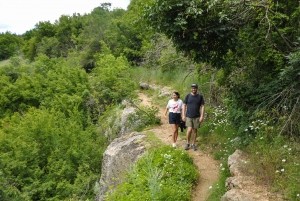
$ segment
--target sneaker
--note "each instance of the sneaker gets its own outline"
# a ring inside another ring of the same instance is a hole
[[[172,145],[175,149],[176,147],[176,143],[173,143]]]
[[[189,143],[186,144],[184,149],[187,150],[189,149]]]
[[[192,143],[191,147],[195,152],[197,149],[195,145],[193,144]]]

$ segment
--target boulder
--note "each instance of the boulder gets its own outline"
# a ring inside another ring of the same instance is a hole
[[[121,128],[119,132],[118,137],[122,136],[123,135],[134,131],[134,129],[138,126],[139,122],[130,122],[129,118],[128,118],[130,114],[134,115],[135,113],[135,108],[131,107],[127,107],[123,109],[121,119],[120,125],[121,123]]]
[[[141,82],[139,83],[140,89],[144,90],[148,90],[150,88],[149,84]]]
[[[130,134],[124,135],[119,138],[117,138],[111,142],[111,143],[107,148],[103,155],[103,159],[102,166],[101,175],[99,183],[99,187],[100,191],[96,199],[98,201],[102,201],[104,197],[108,194],[119,184],[124,180],[125,174],[129,169],[131,165],[136,162],[138,158],[139,158],[143,155],[145,151],[145,146],[141,143],[146,135],[141,133],[132,133]]]
[[[165,89],[161,89],[159,92],[159,97],[168,97],[172,98],[172,92],[169,91]]]
[[[225,184],[227,191],[221,198],[221,201],[278,201],[282,200],[280,195],[272,194],[263,186],[259,185],[255,183],[255,178],[253,175],[249,175],[250,171],[246,170],[249,169],[249,162],[248,158],[246,154],[240,150],[236,150],[233,154],[228,157],[228,166],[232,177],[227,178]]]

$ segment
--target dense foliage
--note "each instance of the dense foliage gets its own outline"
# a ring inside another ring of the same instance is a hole
[[[1,122],[0,141],[1,146],[0,150],[1,154],[0,169],[1,169],[0,180],[0,194],[1,200],[64,200],[73,195],[85,198],[90,198],[94,196],[92,186],[96,181],[99,176],[99,164],[102,158],[103,146],[106,142],[105,138],[96,133],[93,127],[84,128],[76,113],[68,117],[64,114],[54,109],[37,109],[31,108],[26,114],[22,116],[16,113],[10,118],[5,119]]]
[[[142,38],[137,29],[132,26],[130,20],[131,20],[129,16],[125,14],[125,10],[121,9],[110,10],[111,3],[103,3],[98,7],[94,8],[93,11],[89,14],[82,15],[75,13],[71,16],[63,15],[53,24],[48,21],[37,23],[34,29],[27,31],[24,35],[24,42],[23,51],[28,59],[33,60],[38,54],[46,54],[49,58],[64,57],[68,57],[71,52],[77,52],[81,62],[82,67],[89,71],[95,67],[95,54],[100,52],[101,48],[101,44],[100,41],[104,41],[112,51],[113,56],[120,56],[122,53],[130,62],[135,63],[139,61],[142,56],[140,52],[142,45]]]
[[[3,60],[7,59],[14,55],[20,48],[22,41],[20,37],[20,36],[15,35],[8,32],[4,33],[0,33],[0,61]]]
[[[230,109],[232,121],[243,130],[257,109],[269,110],[274,119],[280,118],[270,111],[275,108],[279,115],[288,117],[283,133],[290,135],[299,135],[298,119],[299,107],[299,84],[291,81],[299,78],[299,67],[297,63],[299,50],[299,24],[300,15],[298,3],[291,0],[279,3],[274,1],[222,1],[204,1],[200,0],[192,1],[169,1],[153,0],[145,7],[144,17],[148,25],[153,29],[164,33],[171,39],[178,50],[185,52],[187,56],[198,62],[206,62],[215,67],[219,68],[218,79],[219,85],[226,87],[228,100],[227,105]],[[289,76],[292,70],[294,77]]]
[[[0,151],[1,155],[0,164],[0,200],[66,200],[75,196],[81,199],[91,199],[95,196],[93,187],[100,175],[102,155],[111,137],[97,132],[98,128],[99,118],[108,106],[116,105],[126,98],[132,96],[134,85],[125,71],[130,67],[128,61],[122,56],[115,58],[103,43],[103,51],[96,57],[96,66],[90,76],[81,66],[74,65],[74,61],[67,61],[62,58],[49,58],[45,55],[35,56],[35,63],[23,65],[21,64],[2,66],[0,70],[1,83],[0,92],[0,109],[1,113],[0,126]]]

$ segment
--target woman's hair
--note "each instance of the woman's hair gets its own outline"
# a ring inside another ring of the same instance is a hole
[[[175,91],[172,92],[177,95],[178,98],[180,98],[180,96],[179,92]]]

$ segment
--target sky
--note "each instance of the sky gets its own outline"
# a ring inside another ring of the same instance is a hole
[[[18,34],[22,34],[29,30],[34,28],[35,24],[41,21],[49,21],[53,23],[58,20],[61,15],[71,15],[74,13],[81,13],[79,14],[89,13],[96,7],[100,6],[101,3],[105,3],[107,2],[112,4],[112,8],[121,8],[126,9],[130,2],[130,0],[0,0],[0,33],[8,31],[12,33]]]

